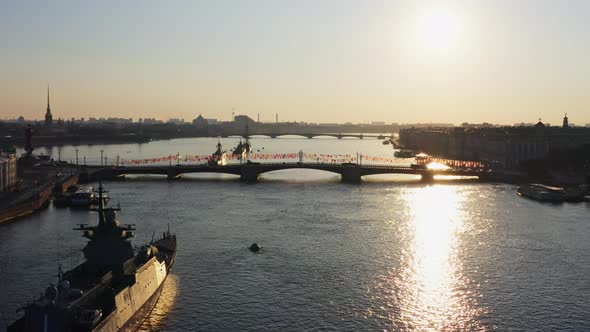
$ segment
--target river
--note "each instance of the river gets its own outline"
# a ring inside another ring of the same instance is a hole
[[[423,184],[411,176],[380,175],[364,178],[361,185],[342,184],[337,174],[308,170],[289,170],[263,174],[257,184],[243,184],[234,175],[186,175],[179,181],[168,181],[160,177],[142,177],[120,182],[105,182],[113,203],[122,205],[121,222],[138,224],[134,243],[140,245],[168,226],[178,236],[179,249],[175,267],[153,312],[143,324],[142,331],[287,331],[504,330],[521,331],[546,330],[579,331],[590,330],[590,204],[544,204],[518,197],[513,185],[470,182]],[[15,309],[41,292],[55,278],[60,262],[66,270],[80,262],[85,241],[73,228],[76,224],[96,222],[94,212],[50,207],[40,213],[0,227],[0,311],[3,320],[10,322],[16,318]],[[75,162],[75,149],[89,161],[98,162],[101,150],[110,158],[153,158],[173,154],[204,154],[213,152],[218,139],[204,138],[150,142],[145,144],[100,145],[43,149],[36,151]],[[254,149],[270,153],[295,152],[354,154],[358,153],[392,158],[391,146],[370,139],[252,139]],[[264,248],[257,254],[250,252],[247,247],[255,241]],[[237,138],[220,139],[229,148],[237,143]]]

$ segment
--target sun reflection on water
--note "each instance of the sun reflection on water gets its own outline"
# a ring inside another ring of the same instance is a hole
[[[165,321],[169,318],[169,314],[173,311],[177,297],[179,280],[176,275],[169,275],[165,281],[160,297],[152,310],[139,327],[137,331],[147,332],[164,330]]]
[[[461,271],[461,263],[459,255],[460,245],[458,238],[464,227],[463,205],[465,200],[464,194],[455,186],[438,185],[414,189],[408,193],[407,198],[410,218],[408,226],[410,240],[403,259],[405,263],[396,287],[400,287],[402,293],[398,295],[401,323],[406,327],[419,330],[482,330],[474,317],[476,313],[470,305],[472,293],[464,291],[466,287]]]

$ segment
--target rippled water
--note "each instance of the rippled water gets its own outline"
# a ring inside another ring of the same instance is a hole
[[[424,185],[402,177],[390,176],[374,177],[360,185],[341,184],[337,175],[307,170],[291,170],[264,175],[260,184],[243,184],[231,177],[200,178],[169,182],[159,179],[107,183],[113,201],[122,203],[122,222],[137,223],[136,244],[144,243],[168,224],[178,234],[179,250],[173,274],[166,282],[162,296],[155,309],[141,328],[146,331],[256,331],[261,330],[284,331],[319,330],[344,331],[381,330],[509,330],[520,331],[543,330],[590,331],[590,212],[589,204],[542,204],[517,197],[514,186],[472,183]],[[78,223],[93,222],[95,217],[90,211],[51,208],[38,215],[0,227],[1,314],[9,321],[15,318],[14,309],[40,292],[56,275],[58,259],[67,268],[82,259],[79,252],[85,241],[72,228]],[[320,140],[325,147],[348,153],[358,148],[373,149],[373,153],[384,155],[391,152],[375,141]],[[282,146],[312,150],[313,140],[260,140],[257,144],[276,151]],[[143,146],[137,154],[156,156],[159,148]],[[254,241],[264,246],[259,254],[251,253],[247,248]],[[172,142],[159,142],[160,148]]]

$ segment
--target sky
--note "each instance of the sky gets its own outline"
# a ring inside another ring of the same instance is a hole
[[[55,1],[1,0],[0,8],[0,118],[41,119],[45,113],[47,84],[51,85],[51,104],[54,118],[88,117],[177,118],[192,120],[200,114],[207,118],[230,120],[233,112],[272,122],[277,112],[281,121],[332,122],[390,122],[513,123],[542,121],[558,125],[566,111],[572,123],[582,125],[590,121],[590,2],[583,0],[484,0],[444,1],[311,0],[113,1]]]

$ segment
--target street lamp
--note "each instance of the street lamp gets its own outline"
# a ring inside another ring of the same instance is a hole
[[[78,171],[79,165],[79,160],[78,156],[79,150],[78,148],[75,149],[76,157],[76,167]]]
[[[101,156],[101,160],[100,163],[101,161],[101,166],[103,166],[103,158],[104,150],[102,149],[100,150]]]

